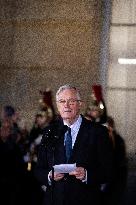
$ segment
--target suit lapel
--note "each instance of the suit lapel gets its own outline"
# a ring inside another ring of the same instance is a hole
[[[73,161],[74,157],[75,158],[77,150],[79,153],[79,146],[80,148],[79,144],[81,143],[83,137],[85,136],[86,130],[84,118],[82,118],[82,122],[80,127],[79,130],[78,134],[77,135],[75,143],[72,150],[72,154],[70,158],[69,162]]]
[[[61,164],[66,162],[65,152],[64,141],[64,135],[66,130],[65,129],[62,119],[59,119],[56,123],[55,127],[56,125],[57,134],[59,137],[59,138],[56,144],[55,149],[55,155],[54,164]]]

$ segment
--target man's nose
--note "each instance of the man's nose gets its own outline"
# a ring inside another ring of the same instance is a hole
[[[68,100],[64,102],[66,103],[64,104],[66,108],[67,107],[70,105],[70,104]]]

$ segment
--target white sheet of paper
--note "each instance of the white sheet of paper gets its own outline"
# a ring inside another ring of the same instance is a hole
[[[58,164],[60,165],[56,165],[52,166],[54,167],[54,172],[63,173],[68,173],[72,171],[75,171],[76,167],[76,164]]]

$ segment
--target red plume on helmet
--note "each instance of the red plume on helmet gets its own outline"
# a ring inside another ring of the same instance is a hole
[[[51,90],[47,89],[45,91],[41,91],[40,89],[40,94],[42,95],[42,99],[46,106],[48,107],[52,107],[53,106],[52,99],[52,94]]]
[[[85,114],[86,118],[100,123],[103,124],[107,121],[107,112],[105,104],[102,93],[102,89],[101,85],[97,84],[93,84],[95,85],[92,85],[91,90],[91,97],[90,102],[86,110]]]
[[[101,85],[95,84],[97,85],[92,85],[92,91],[94,95],[95,99],[97,102],[97,103],[101,103],[99,102],[103,101],[102,89]]]
[[[47,88],[45,91],[40,91],[42,90],[39,91],[42,97],[42,100],[41,98],[40,102],[42,106],[42,109],[47,109],[47,110],[50,116],[51,114],[53,118],[55,114],[55,112],[52,99],[52,91],[51,90]]]

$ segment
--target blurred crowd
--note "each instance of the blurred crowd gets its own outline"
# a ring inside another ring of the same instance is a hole
[[[34,175],[35,165],[36,167],[38,150],[40,144],[45,127],[49,125],[57,116],[54,110],[50,92],[44,91],[46,92],[41,92],[43,98],[42,101],[42,106],[38,110],[35,115],[31,129],[28,129],[25,122],[21,119],[20,115],[13,106],[9,105],[3,106],[1,113],[0,124],[0,166],[1,164],[0,173],[0,191],[1,195],[0,200],[0,204],[14,205],[21,204],[39,205],[42,204],[42,199],[43,191],[39,185]],[[111,141],[113,146],[114,154],[114,174],[113,181],[109,184],[102,184],[100,188],[102,197],[102,204],[110,204],[115,205],[120,204],[123,195],[125,190],[127,179],[127,159],[126,154],[125,143],[122,137],[117,132],[115,127],[115,123],[113,118],[107,114],[106,106],[102,94],[102,90],[100,85],[93,85],[92,88],[92,93],[90,103],[86,108],[84,115],[87,119],[94,122],[99,123],[107,127]]]

